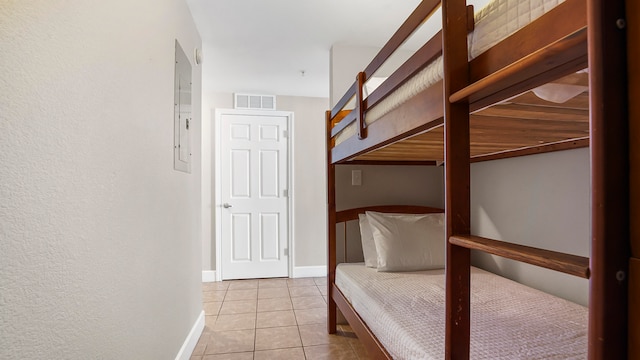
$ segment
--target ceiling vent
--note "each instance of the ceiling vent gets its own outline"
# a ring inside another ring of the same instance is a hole
[[[266,95],[246,94],[242,94],[236,93],[234,97],[234,109],[243,109],[266,110],[276,110],[276,99],[275,95]]]

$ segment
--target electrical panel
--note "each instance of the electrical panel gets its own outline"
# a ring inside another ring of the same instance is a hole
[[[175,63],[174,86],[174,169],[188,173],[191,173],[191,146],[190,129],[192,118],[192,98],[191,94],[192,82],[192,68],[188,58],[177,40],[175,42]]]

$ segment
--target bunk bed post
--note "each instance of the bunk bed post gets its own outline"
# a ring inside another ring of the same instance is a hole
[[[337,333],[337,317],[336,304],[333,298],[333,285],[335,278],[335,273],[337,264],[336,255],[336,208],[335,185],[335,166],[331,160],[331,130],[332,126],[331,117],[331,112],[327,110],[326,115],[327,137],[327,183],[328,189],[327,193],[328,197],[328,215],[327,219],[328,223],[327,263],[327,327],[328,333],[333,334]]]
[[[589,77],[590,89],[590,121],[592,214],[591,265],[589,314],[589,359],[626,359],[628,354],[627,343],[627,314],[629,243],[629,173],[626,50],[626,25],[624,0],[587,0]]]
[[[366,138],[367,134],[366,125],[364,119],[365,115],[364,112],[365,106],[364,102],[363,89],[365,81],[366,81],[364,72],[359,72],[356,78],[357,87],[356,92],[356,105],[358,128],[358,138],[362,140]]]
[[[449,240],[454,235],[470,235],[470,154],[469,131],[469,105],[466,99],[452,104],[449,99],[452,94],[468,85],[469,77],[468,55],[467,43],[468,13],[465,0],[442,0],[443,29],[444,93],[445,170],[446,212],[446,307],[445,352],[446,359],[469,359],[470,323],[470,249],[452,244]]]
[[[627,0],[626,5],[627,23],[628,81],[629,115],[630,177],[630,184],[640,184],[640,145],[637,141],[640,137],[640,102],[636,101],[640,98],[640,69],[631,64],[640,64],[640,3],[636,0]],[[631,256],[629,266],[629,305],[628,309],[629,333],[628,338],[629,350],[628,359],[640,359],[640,309],[633,304],[640,304],[640,188],[630,186],[630,222]]]

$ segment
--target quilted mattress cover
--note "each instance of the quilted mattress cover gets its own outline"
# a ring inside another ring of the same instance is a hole
[[[475,13],[475,27],[473,32],[468,35],[469,57],[473,59],[499,42],[533,21],[565,0],[494,0]],[[371,124],[406,101],[443,78],[443,59],[441,56],[412,77],[408,81],[366,113],[365,120],[367,124]],[[355,134],[357,124],[354,122],[340,132],[335,139],[336,145]]]
[[[553,296],[480,269],[472,268],[471,277],[471,328],[470,359],[587,359],[587,335],[588,311],[585,307]],[[379,272],[360,264],[339,264],[336,273],[336,285],[394,359],[444,359],[445,305],[444,270],[392,273]]]

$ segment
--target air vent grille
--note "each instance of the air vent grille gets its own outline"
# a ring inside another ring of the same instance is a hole
[[[268,110],[276,110],[276,99],[274,95],[243,94],[237,93],[235,94],[234,109],[245,109]]]

